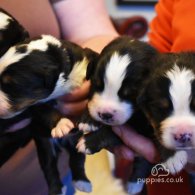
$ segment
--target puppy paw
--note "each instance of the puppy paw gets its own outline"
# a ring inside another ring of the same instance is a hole
[[[79,130],[85,132],[83,133],[87,133],[98,130],[98,127],[93,125],[91,125],[87,123],[79,123],[78,126]]]
[[[78,180],[80,181],[74,181],[73,184],[76,189],[80,191],[87,192],[88,193],[92,191],[92,187],[91,183],[83,180]]]
[[[127,186],[127,190],[128,194],[132,195],[140,193],[143,189],[144,185],[144,183],[142,182],[137,183],[139,182],[128,182]]]
[[[57,124],[55,128],[52,129],[51,133],[52,137],[56,138],[60,138],[68,134],[74,127],[74,125],[71,120],[70,120],[66,118],[62,118]]]
[[[90,149],[86,147],[86,142],[84,137],[82,137],[77,144],[76,147],[79,153],[80,152],[86,154],[91,154],[91,153]]]
[[[174,175],[178,173],[184,168],[187,163],[187,159],[188,157],[186,152],[184,151],[177,151],[174,155],[174,156],[169,158],[166,162],[163,163],[167,169],[168,169],[171,174]]]

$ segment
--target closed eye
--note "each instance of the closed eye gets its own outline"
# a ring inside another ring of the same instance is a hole
[[[163,110],[170,109],[171,105],[171,104],[170,100],[165,98],[160,98],[162,99],[159,99],[150,103],[151,106],[158,108]]]

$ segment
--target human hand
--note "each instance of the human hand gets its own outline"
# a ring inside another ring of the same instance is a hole
[[[113,148],[113,152],[118,156],[122,156],[124,158],[128,160],[133,161],[134,158],[136,153],[142,156],[150,162],[153,163],[157,162],[160,160],[158,152],[154,145],[152,141],[141,135],[136,132],[128,126],[126,125],[122,125],[124,126],[119,126],[113,127],[113,131],[119,136],[124,143],[124,145],[122,146],[117,147]]]
[[[80,88],[74,90],[73,92],[59,98],[57,107],[61,113],[67,116],[75,117],[76,116],[80,115],[85,108],[86,108],[88,92],[89,92],[90,82],[86,80]]]

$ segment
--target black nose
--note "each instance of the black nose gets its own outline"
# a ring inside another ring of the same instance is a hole
[[[192,135],[191,133],[182,133],[184,134],[174,135],[175,142],[176,140],[178,143],[182,143],[183,144],[187,143],[191,141]]]
[[[112,119],[113,115],[110,113],[98,113],[99,117],[104,120],[108,120]]]

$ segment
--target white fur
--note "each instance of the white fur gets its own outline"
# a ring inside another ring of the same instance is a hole
[[[64,94],[68,93],[68,88],[66,86],[66,81],[64,77],[64,73],[60,73],[60,74],[56,83],[56,85],[52,93],[46,98],[42,100],[39,101],[42,102],[47,102],[48,100],[55,99],[55,98],[63,95]]]
[[[28,55],[29,52],[28,51],[25,53],[19,53],[16,51],[16,47],[14,46],[10,48],[0,59],[0,74],[10,65],[19,61],[27,55]]]
[[[46,51],[48,49],[48,45],[51,44],[55,45],[59,47],[61,46],[61,42],[59,40],[54,37],[50,35],[43,35],[42,34],[41,39],[39,39],[32,41],[28,44],[28,50],[31,51],[35,50]]]
[[[193,145],[190,147],[195,147],[195,137],[194,139],[195,133],[195,119],[194,117],[189,115],[190,116],[180,116],[182,117],[176,116],[171,116],[164,120],[161,124],[161,128],[163,145],[165,145],[167,148],[174,149],[178,147],[175,142],[174,138],[174,134],[176,135],[178,132],[178,130],[183,129],[183,131],[187,133],[191,133],[192,135],[191,144]]]
[[[74,187],[79,190],[84,192],[88,192],[88,193],[92,191],[92,187],[91,183],[86,181],[80,180],[78,181],[73,181]]]
[[[46,51],[48,48],[48,44],[50,43],[55,45],[59,47],[61,46],[61,45],[60,41],[52,36],[48,35],[42,35],[42,37],[41,38],[36,40],[32,40],[30,43],[21,45],[22,46],[27,46],[27,50],[25,53],[21,53],[16,51],[16,46],[11,47],[0,59],[0,75],[6,68],[6,67],[10,65],[19,61],[30,53],[34,50]]]
[[[163,164],[169,171],[170,173],[174,175],[174,174],[178,173],[184,168],[187,163],[188,159],[188,155],[187,155],[186,151],[178,151],[174,154],[175,155],[171,157],[165,162]]]
[[[127,190],[128,194],[133,195],[140,193],[142,191],[144,184],[143,182],[128,182],[127,186]]]
[[[129,103],[120,100],[118,96],[118,92],[121,86],[125,76],[127,67],[130,63],[131,59],[129,55],[120,56],[116,51],[111,57],[111,58],[106,67],[104,82],[104,88],[103,92],[99,93],[95,93],[91,101],[89,101],[88,105],[89,111],[92,117],[97,120],[109,125],[117,125],[124,124],[130,117],[133,112],[132,107]],[[113,115],[113,117],[111,121],[104,121],[99,117],[98,112],[101,113],[109,113]]]
[[[89,133],[89,132],[98,130],[98,127],[93,125],[91,125],[87,123],[79,123],[78,127],[79,129],[80,130],[84,132],[85,133]]]
[[[0,29],[3,29],[1,30],[6,29],[7,25],[9,24],[9,20],[13,20],[11,17],[6,14],[2,12],[0,12]]]
[[[43,38],[36,41],[31,41],[33,42],[29,43],[29,47],[27,51],[25,53],[21,53],[17,52],[16,47],[16,46],[11,47],[0,59],[0,74],[10,65],[19,61],[29,54],[33,49],[43,49],[43,45],[46,47],[47,43],[51,42],[57,44],[58,42],[53,41],[51,36],[43,36]],[[6,94],[1,91],[0,92],[0,117],[5,117],[2,115],[7,115],[6,118],[9,118],[14,116],[20,113],[20,112],[12,114],[10,110],[9,110],[11,106],[9,102],[9,99]],[[60,75],[56,87],[54,91],[51,95],[51,97],[45,99],[46,102],[46,100],[55,98],[57,96],[64,94],[64,84],[65,82],[63,78],[63,75]],[[42,45],[41,47],[41,43],[45,43]],[[40,43],[40,47],[39,45]]]
[[[82,137],[78,142],[76,146],[76,147],[79,153],[80,152],[86,154],[91,154],[91,153],[90,149],[86,148],[85,141],[84,137],[83,139]]]
[[[161,127],[160,129],[162,133],[162,141],[165,146],[169,148],[176,148],[177,146],[175,145],[174,138],[174,134],[176,134],[180,132],[178,131],[183,131],[183,133],[188,133],[192,134],[192,145],[195,146],[195,117],[193,113],[192,113],[190,109],[191,93],[191,82],[195,79],[195,75],[192,71],[185,68],[181,69],[175,64],[175,65],[172,70],[168,71],[165,75],[170,79],[171,83],[169,91],[170,96],[173,106],[173,113],[167,118],[163,121],[161,123]]]
[[[174,115],[179,115],[177,116],[185,115],[190,113],[189,106],[189,105],[191,98],[191,83],[195,78],[195,77],[194,73],[190,70],[184,69],[180,69],[176,64],[173,69],[171,71],[167,72],[167,76],[170,80],[171,81],[171,85],[169,90],[174,109]]]
[[[81,60],[83,61],[80,61],[73,65],[73,68],[69,75],[66,83],[66,87],[68,90],[69,91],[79,87],[82,85],[86,77],[86,73],[88,64],[89,62],[87,58],[85,57]]]
[[[126,70],[128,65],[130,64],[131,60],[129,55],[127,54],[123,56],[120,56],[116,51],[112,56],[106,67],[105,77],[104,79],[105,85],[104,94],[106,94],[109,96],[112,94],[116,94],[119,90],[121,86],[123,81],[126,74]]]
[[[63,193],[59,195],[67,195],[67,187],[68,186],[64,185],[61,190],[62,192]]]
[[[54,99],[57,97],[64,95],[71,92],[73,90],[81,86],[83,83],[86,77],[86,73],[88,62],[87,58],[84,58],[82,61],[78,62],[77,63],[73,65],[73,68],[69,75],[67,81],[64,77],[64,73],[62,73],[60,74],[56,83],[56,85],[53,91],[48,97],[44,99],[39,101],[40,102],[45,102],[49,100]]]
[[[117,94],[110,94],[110,97],[108,97],[104,92],[101,94],[97,94],[99,93],[94,94],[93,98],[88,104],[89,111],[91,116],[96,120],[109,125],[120,125],[125,123],[131,116],[133,112],[133,108],[132,108],[131,104],[130,104],[126,102],[121,102],[118,97]],[[103,121],[98,114],[98,112],[103,113],[107,112],[113,114],[113,117],[111,121]]]

